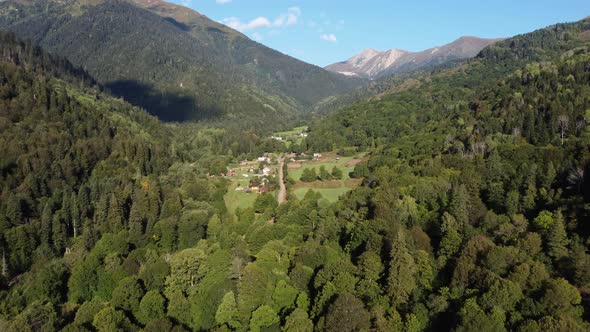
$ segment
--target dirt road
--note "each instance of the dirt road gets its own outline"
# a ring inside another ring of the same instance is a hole
[[[287,201],[287,193],[283,169],[284,165],[284,158],[280,158],[279,161],[278,171],[279,177],[279,184],[280,188],[277,199],[278,201],[279,206]]]

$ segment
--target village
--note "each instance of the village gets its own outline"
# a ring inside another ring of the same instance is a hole
[[[245,160],[229,165],[226,172],[223,176],[230,181],[228,192],[224,198],[231,213],[238,208],[244,209],[252,206],[258,195],[270,193],[276,196],[279,203],[283,203],[287,198],[303,199],[310,190],[319,193],[330,202],[336,202],[340,196],[360,185],[363,180],[350,177],[357,164],[363,161],[365,154],[357,154],[350,156],[341,156],[334,152],[320,153],[316,152],[308,154],[303,153],[297,154],[293,153],[287,154],[267,153],[253,160]],[[300,127],[288,132],[276,133],[271,136],[272,139],[283,141],[288,146],[294,143],[299,144],[307,135],[307,127]],[[282,174],[283,164],[287,164],[286,174]]]

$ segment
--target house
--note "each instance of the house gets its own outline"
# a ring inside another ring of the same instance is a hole
[[[308,137],[308,133],[300,133],[299,136],[300,137],[304,138]]]
[[[250,188],[251,192],[255,192],[256,193],[260,192],[260,188],[259,185],[251,185]]]
[[[245,188],[239,186],[234,190],[239,191],[245,191]]]
[[[247,174],[243,174],[241,175],[245,178],[248,178],[250,176]]]
[[[269,175],[271,171],[270,168],[266,167],[263,169],[263,175],[267,176]]]
[[[313,155],[314,159],[318,159],[322,157],[322,154],[318,153],[314,153]]]
[[[283,139],[282,137],[276,136],[271,136],[271,138],[278,141],[282,141]]]
[[[232,177],[236,175],[235,171],[231,169],[230,169],[226,172],[226,176],[228,177]]]

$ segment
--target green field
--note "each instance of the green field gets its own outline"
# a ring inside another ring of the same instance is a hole
[[[235,188],[231,188],[228,192],[224,197],[224,198],[228,211],[233,214],[238,207],[242,209],[249,208],[247,207],[252,207],[258,195],[256,194],[251,194],[243,192],[236,191]]]
[[[239,186],[246,187],[249,185],[250,178],[246,178],[242,177],[241,173],[248,173],[248,167],[241,167],[237,165],[232,165],[232,169],[236,171],[237,175],[229,178],[232,182],[228,189],[228,191],[224,197],[224,198],[228,211],[233,214],[238,207],[244,209],[253,206],[255,200],[257,196],[256,194],[246,193],[242,191],[238,191],[234,190]]]
[[[308,130],[308,126],[303,126],[301,127],[297,127],[289,131],[279,132],[274,133],[273,136],[275,136],[282,137],[287,147],[291,147],[289,146],[294,142],[297,144],[301,144],[303,140],[303,138],[299,136],[302,133],[307,131]]]
[[[312,190],[319,193],[331,203],[338,201],[339,197],[353,189],[346,187],[342,187],[338,188],[322,188],[318,189],[312,188],[299,188],[293,191],[293,192],[298,199],[303,199],[306,193],[310,190]]]
[[[285,138],[289,138],[296,137],[300,134],[308,130],[308,128],[307,126],[303,126],[301,127],[297,127],[289,131],[279,132],[274,133],[274,136],[279,136]]]

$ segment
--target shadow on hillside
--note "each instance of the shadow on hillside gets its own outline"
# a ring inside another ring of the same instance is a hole
[[[169,18],[165,18],[165,20],[183,31],[190,31],[191,28],[187,25],[176,20],[172,18],[168,17]]]
[[[144,109],[161,120],[169,122],[175,121],[180,122],[196,120],[212,120],[222,116],[222,112],[214,109],[205,109],[199,108],[197,102],[194,97],[190,96],[160,91],[149,85],[133,80],[122,80],[107,83],[103,86],[113,95],[124,99],[128,102]]]

